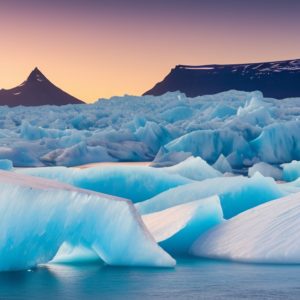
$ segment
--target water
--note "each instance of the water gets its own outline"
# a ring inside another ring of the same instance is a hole
[[[123,268],[103,266],[99,264],[81,265],[55,265],[40,267],[31,271],[0,273],[0,299],[83,299],[158,299],[286,299],[300,299],[300,266],[256,265],[204,260],[186,260],[179,261],[176,269],[138,268]]]

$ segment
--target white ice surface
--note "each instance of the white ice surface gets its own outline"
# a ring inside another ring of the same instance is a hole
[[[259,92],[244,92],[232,90],[214,95],[207,95],[194,98],[189,98],[179,92],[169,93],[157,97],[151,96],[137,97],[133,96],[115,97],[88,105],[45,106],[41,107],[0,107],[0,159],[11,159],[15,167],[60,165],[71,166],[104,161],[152,161],[156,158],[156,165],[169,166],[190,156],[200,156],[210,164],[214,164],[221,155],[234,170],[246,168],[260,161],[273,164],[287,163],[293,160],[300,160],[299,124],[300,106],[300,98],[278,100],[266,98]]]
[[[191,253],[197,256],[238,261],[244,262],[265,263],[300,263],[300,242],[299,238],[300,224],[300,193],[296,193],[283,198],[272,201],[249,210],[233,218],[210,230],[197,240],[192,247]]]
[[[175,261],[157,245],[153,238],[146,228],[131,202],[127,200],[73,187],[69,185],[50,180],[32,177],[11,172],[0,171],[0,225],[1,229],[0,238],[0,271],[7,270],[25,269],[51,261],[61,246],[65,243],[75,246],[81,246],[93,250],[105,263],[113,265],[142,266],[174,266]]]
[[[219,199],[216,195],[209,198],[194,201],[176,206],[157,212],[151,214],[143,215],[142,218],[146,226],[158,243],[171,254],[183,254],[187,255],[190,247],[196,239],[209,229],[215,226],[223,221],[223,214]]]

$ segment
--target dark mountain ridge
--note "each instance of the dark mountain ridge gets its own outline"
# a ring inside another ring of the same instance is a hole
[[[185,65],[178,65],[166,76],[164,80],[158,83],[151,89],[143,94],[146,95],[161,95],[167,92],[181,91],[189,97],[194,97],[207,94],[213,94],[233,89],[237,90],[248,91],[261,90],[265,97],[269,97],[281,99],[291,97],[300,97],[300,58],[293,60],[244,64],[212,65],[195,66]]]

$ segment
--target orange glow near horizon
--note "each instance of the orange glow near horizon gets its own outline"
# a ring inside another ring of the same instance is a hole
[[[26,79],[30,72],[37,66],[50,81],[72,95],[87,102],[93,102],[99,98],[128,94],[140,95],[166,76],[172,67],[178,64],[244,63],[300,58],[300,41],[297,39],[299,24],[298,18],[287,21],[282,18],[273,23],[263,14],[252,20],[250,15],[233,19],[229,13],[224,12],[222,20],[213,19],[214,15],[191,17],[183,15],[182,19],[177,17],[176,13],[171,12],[160,15],[152,14],[141,15],[128,12],[115,13],[99,9],[96,13],[91,10],[41,10],[37,12],[26,10],[14,11],[12,7],[4,8],[0,6],[0,35],[1,39],[0,56],[0,88],[10,88],[19,84]]]

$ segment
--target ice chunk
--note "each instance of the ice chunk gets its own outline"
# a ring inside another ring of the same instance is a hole
[[[104,193],[130,199],[134,202],[143,201],[171,188],[192,182],[191,180],[177,175],[171,175],[166,173],[159,169],[147,167],[121,166],[109,166],[107,167],[95,167],[87,169],[80,169],[60,167],[36,168],[30,168],[17,170],[17,172],[51,179],[55,179],[82,188]]]
[[[248,170],[248,176],[254,176],[255,173],[258,172],[262,175],[267,177],[271,177],[275,179],[276,180],[282,180],[283,174],[282,170],[277,167],[271,165],[263,162],[258,162],[260,163],[257,163],[250,168]]]
[[[241,119],[243,120],[243,122],[252,124],[256,126],[260,126],[263,127],[269,124],[273,121],[270,113],[269,110],[272,105],[271,104],[264,101],[263,102],[263,98],[262,94],[258,95],[258,94],[254,96],[253,96],[250,101],[246,101],[246,103],[244,107],[240,107],[237,112],[237,116]]]
[[[299,129],[300,123],[299,121],[293,121],[289,122],[283,123],[278,123],[270,125],[264,128],[260,136],[254,140],[250,143],[256,152],[259,158],[263,161],[267,163],[274,164],[279,164],[285,162],[289,162],[293,160],[300,160],[300,133]]]
[[[221,154],[226,156],[234,152],[239,153],[243,153],[244,157],[252,157],[252,152],[247,142],[243,138],[243,137],[236,133],[228,130],[197,130],[199,131],[194,131],[178,138],[169,143],[164,147],[170,152],[180,152],[178,151],[191,152],[195,156],[200,156],[209,163],[215,163]]]
[[[1,246],[0,253],[0,270],[9,270],[26,269],[40,264],[49,262],[55,255],[63,243],[68,243],[72,245],[81,245],[94,251],[102,260],[111,265],[174,266],[174,260],[158,246],[147,230],[130,201],[90,191],[78,189],[68,185],[49,180],[18,174],[11,172],[0,171],[0,185],[1,193],[0,210],[1,218],[0,222],[1,228],[0,242]]]
[[[20,128],[20,136],[25,139],[30,140],[36,140],[44,138],[60,138],[66,135],[70,135],[72,131],[68,130],[47,129],[44,128],[32,126],[27,120],[23,120],[21,125]]]
[[[299,178],[300,176],[300,161],[295,161],[295,160],[290,163],[282,164],[283,170],[283,180],[288,181],[293,181]]]
[[[43,166],[43,162],[42,164],[39,159],[36,158],[36,154],[34,150],[34,146],[33,149],[29,149],[25,148],[21,145],[22,146],[18,146],[6,147],[8,146],[1,147],[0,145],[0,159],[7,159],[12,161],[15,167],[16,166],[20,167],[39,166]]]
[[[300,243],[299,239],[300,223],[300,193],[296,193],[264,204],[247,211],[233,218],[210,230],[197,240],[192,247],[191,252],[194,255],[204,257],[233,260],[245,262],[266,263],[300,263]]]
[[[7,159],[0,159],[0,169],[5,170],[9,170],[13,169],[13,166],[12,161],[11,161]]]
[[[163,112],[162,112],[160,117],[167,121],[171,123],[181,120],[192,118],[194,112],[190,107],[186,106],[180,106],[176,107],[173,107]]]
[[[175,188],[173,188],[143,202],[135,204],[141,214],[147,214],[163,210],[181,204],[216,195],[220,197],[224,218],[228,219],[246,210],[271,200],[282,197],[288,194],[286,190],[281,188],[272,178],[267,178],[258,174],[250,179],[242,176],[236,177],[222,177],[203,180],[204,181],[189,184]]]
[[[213,165],[214,168],[222,173],[232,173],[232,169],[231,166],[228,161],[224,156],[225,155],[221,154],[218,159]]]
[[[214,164],[222,154],[234,170],[246,169],[259,161],[277,165],[300,159],[300,137],[299,132],[300,98],[278,100],[263,97],[260,92],[244,92],[232,90],[214,95],[206,95],[194,98],[188,98],[183,94],[176,92],[158,96],[147,96],[137,97],[133,96],[115,97],[88,105],[81,105],[30,107],[0,107],[0,159],[11,159],[15,167],[32,167],[50,165],[59,165],[72,166],[94,161],[151,161],[155,158],[153,165],[157,167],[171,166],[182,161],[192,155],[201,157],[210,164]]]
[[[165,167],[172,166],[181,162],[192,156],[192,153],[188,152],[182,152],[184,151],[176,152],[168,152],[168,151],[165,147],[161,147],[154,160],[152,161],[151,166],[156,167]]]
[[[236,114],[237,112],[238,111],[234,108],[223,103],[219,103],[214,109],[212,113],[211,114],[211,118],[218,118],[222,119],[228,117],[229,117]]]
[[[190,179],[195,180],[201,181],[201,180],[209,178],[220,177],[222,174],[208,164],[202,158],[198,157],[192,157],[188,158],[182,162],[176,165],[169,167],[162,168],[162,170],[168,173],[173,174],[177,174]]]
[[[143,215],[142,218],[149,231],[151,232],[157,242],[169,253],[177,255],[182,254],[187,255],[190,247],[198,237],[209,229],[223,221],[223,215],[219,199],[216,195],[210,198],[202,199],[172,207],[168,209],[150,214]]]
[[[101,146],[97,146],[93,147],[88,146],[82,142],[68,148],[54,150],[45,155],[41,157],[41,161],[49,165],[56,165],[73,166],[86,164],[95,162],[99,162],[108,161],[112,162],[117,161],[107,153],[107,149]]]

